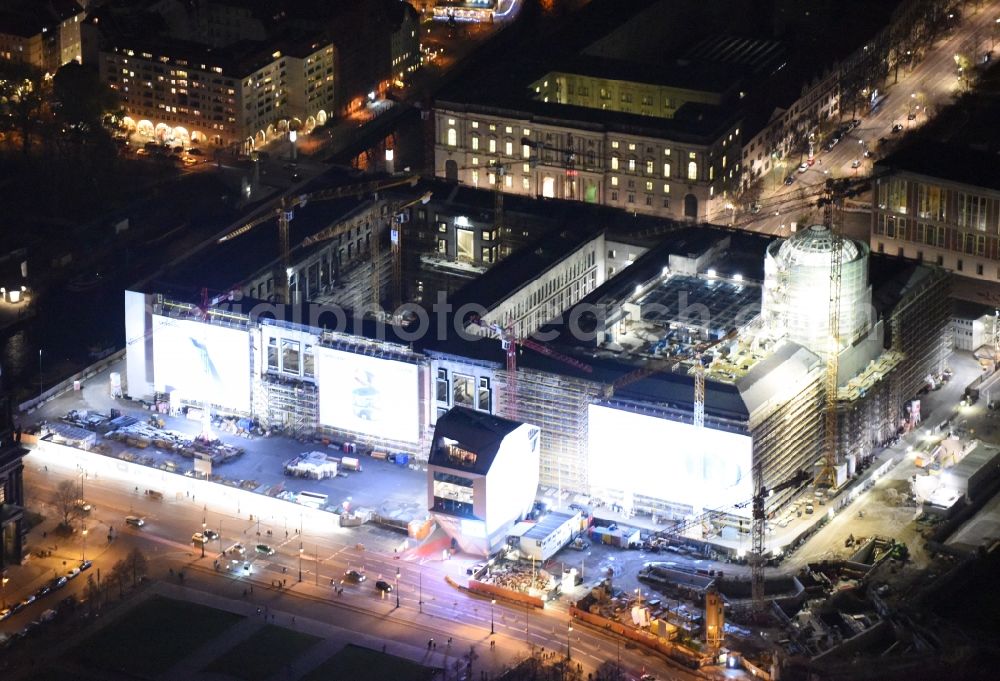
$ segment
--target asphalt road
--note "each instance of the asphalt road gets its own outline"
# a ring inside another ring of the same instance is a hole
[[[283,521],[250,519],[245,507],[241,515],[214,500],[171,499],[156,501],[136,492],[127,480],[106,477],[86,479],[85,495],[94,508],[85,523],[89,529],[86,555],[104,574],[135,545],[149,556],[152,579],[177,580],[170,574],[185,571],[184,585],[222,597],[241,598],[252,583],[254,593],[246,597],[261,605],[396,641],[425,645],[429,635],[439,642],[455,637],[455,647],[463,651],[470,645],[487,654],[491,623],[498,642],[498,664],[526,655],[532,646],[565,654],[568,621],[564,604],[552,604],[543,611],[529,611],[472,597],[446,583],[443,576],[454,569],[439,557],[406,555],[398,560],[387,548],[403,537],[369,529],[324,531],[307,523],[300,538],[293,523],[286,538]],[[624,668],[637,675],[646,669],[663,678],[702,678],[626,647],[601,633],[576,624],[569,638],[573,659],[590,672],[607,660],[621,659]],[[27,458],[25,476],[28,499],[51,499],[60,480],[79,480],[79,473],[52,456],[35,452]],[[62,597],[84,589],[86,577],[75,579],[56,596],[46,596],[0,624],[1,631],[16,632]],[[45,559],[57,573],[75,564],[85,551],[80,533],[68,542],[61,540],[55,558]],[[251,570],[249,577],[242,570],[242,562],[233,568],[213,568],[221,549],[240,541],[246,548]],[[219,540],[210,542],[202,559],[201,548],[190,541],[192,533],[201,530],[202,523],[221,532]],[[343,596],[336,596],[330,580],[338,584],[347,569],[363,570],[368,579],[360,585],[344,584]],[[33,585],[8,584],[8,600],[20,599],[52,575],[48,573]],[[373,586],[381,578],[399,588],[383,598]],[[146,523],[142,528],[127,527],[122,520],[129,514],[144,516]],[[253,546],[264,541],[276,550],[273,556],[258,554]],[[105,538],[111,525],[119,536],[109,544]],[[359,535],[366,544],[358,546]]]
[[[755,215],[736,216],[735,225],[757,232],[785,236],[791,233],[792,222],[819,221],[821,217],[815,203],[822,193],[826,179],[832,177],[863,177],[872,173],[872,159],[865,159],[862,154],[866,148],[882,156],[886,149],[880,148],[879,140],[885,138],[892,146],[901,136],[925,123],[928,117],[948,105],[960,89],[959,75],[955,60],[956,53],[974,52],[980,55],[992,49],[990,36],[995,29],[995,22],[1000,13],[1000,1],[986,3],[975,15],[969,8],[958,26],[927,50],[923,60],[911,69],[900,68],[898,82],[893,82],[895,73],[889,75],[888,96],[877,112],[858,117],[862,124],[846,135],[830,152],[823,149],[824,140],[818,140],[814,165],[801,174],[796,168],[806,157],[791,157],[775,165],[764,181],[760,212]],[[903,132],[892,133],[893,124],[904,125]],[[978,49],[973,50],[971,45],[974,35],[979,37]],[[783,184],[788,175],[796,179],[790,186]],[[855,159],[862,162],[858,168],[851,168]],[[717,220],[724,222],[728,216],[722,214]],[[845,111],[844,119],[849,121],[850,111]],[[908,120],[911,112],[915,114],[915,120]]]

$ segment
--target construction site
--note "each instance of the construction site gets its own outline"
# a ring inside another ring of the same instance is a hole
[[[929,376],[941,375],[950,349],[948,279],[939,269],[870,254],[865,244],[838,237],[833,227],[838,189],[830,188],[828,220],[780,241],[720,228],[621,215],[600,207],[553,204],[542,214],[526,200],[498,200],[500,192],[478,191],[406,176],[318,189],[301,195],[221,236],[215,245],[126,295],[127,393],[134,399],[168,395],[171,406],[201,409],[208,415],[250,417],[300,438],[317,437],[362,453],[401,454],[426,462],[436,420],[453,407],[464,407],[535,425],[540,431],[539,486],[563,503],[575,498],[678,531],[728,557],[768,556],[795,538],[764,538],[764,521],[777,519],[800,490],[814,480],[835,491],[862,471],[875,451],[920,421],[917,394]],[[425,255],[453,262],[465,283],[443,302],[425,287]],[[506,215],[539,235],[524,245],[509,243]],[[464,264],[484,271],[469,280]],[[512,256],[489,262],[509,247]]]

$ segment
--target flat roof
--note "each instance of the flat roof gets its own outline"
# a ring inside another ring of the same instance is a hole
[[[573,514],[569,514],[557,511],[552,511],[542,516],[528,531],[523,534],[523,538],[534,539],[542,539],[548,536],[568,522],[579,516],[579,513]]]
[[[1000,159],[995,151],[977,150],[962,144],[921,139],[901,148],[876,162],[876,174],[888,172],[908,172],[924,176],[931,179],[940,179],[976,187],[1000,191]],[[1000,107],[995,111],[1000,116]]]

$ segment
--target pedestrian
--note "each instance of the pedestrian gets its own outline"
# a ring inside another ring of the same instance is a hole
[[[433,644],[433,649],[436,650],[436,643]]]
[[[448,646],[450,647],[452,643],[452,637],[449,637],[447,643]]]
[[[432,646],[433,642],[433,640],[431,639],[429,639],[427,645],[428,650],[430,650]]]

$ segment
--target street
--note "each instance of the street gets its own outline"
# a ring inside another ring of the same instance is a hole
[[[898,83],[891,72],[884,101],[874,113],[856,112],[861,125],[843,136],[838,144],[828,151],[824,150],[825,139],[817,139],[815,163],[804,172],[798,172],[798,165],[806,160],[804,153],[773,163],[771,172],[764,176],[759,213],[735,216],[735,225],[752,231],[781,236],[789,236],[794,222],[798,228],[821,219],[816,203],[823,191],[826,178],[871,176],[874,161],[881,157],[904,136],[927,122],[928,117],[948,105],[961,88],[955,55],[961,52],[984,53],[993,50],[997,18],[1000,14],[1000,2],[993,0],[974,12],[969,9],[958,26],[927,50],[923,60],[911,68],[900,68]],[[981,41],[977,49],[969,49],[970,36],[978,36]],[[852,111],[842,111],[843,122],[850,122]],[[726,210],[716,221],[724,224],[729,216]],[[864,158],[865,149],[874,152],[872,158]],[[902,131],[893,132],[893,125],[903,125]],[[857,168],[852,167],[854,160],[861,161]],[[794,178],[791,184],[784,184],[788,177]]]
[[[286,532],[284,517],[274,510],[300,510],[298,506],[231,489],[229,494],[165,494],[163,500],[151,499],[108,459],[108,468],[85,476],[85,495],[94,508],[82,523],[88,528],[87,547],[80,532],[70,539],[39,538],[32,545],[52,549],[52,557],[30,559],[34,581],[8,583],[4,598],[11,603],[21,599],[86,556],[104,574],[133,547],[138,547],[150,558],[150,577],[182,585],[177,575],[183,571],[183,587],[230,600],[245,600],[254,606],[339,627],[343,639],[372,638],[422,651],[429,635],[442,642],[453,636],[457,651],[478,645],[495,657],[494,670],[530,653],[532,646],[562,653],[567,645],[567,617],[564,603],[552,603],[542,611],[532,611],[471,596],[445,582],[451,561],[416,551],[395,554],[389,549],[403,538],[383,530],[330,528],[328,515],[303,511]],[[661,678],[699,678],[696,674],[675,668],[581,625],[574,625],[569,642],[574,660],[591,672],[607,660],[621,659],[624,668],[638,676],[642,669],[657,670]],[[80,470],[64,458],[35,451],[26,460],[25,480],[29,499],[50,500],[60,480],[81,481]],[[64,596],[82,592],[86,576],[74,579],[66,587],[33,603],[0,624],[1,631],[17,632]],[[250,573],[243,572],[243,559],[232,565],[220,552],[238,542],[244,545]],[[204,550],[190,541],[191,534],[207,527],[220,533]],[[341,581],[347,569],[363,570],[368,579],[357,585]],[[125,515],[139,515],[147,521],[141,529],[124,525]],[[393,592],[381,595],[373,586],[379,578],[393,584]],[[276,549],[270,557],[254,551],[259,542]],[[491,625],[496,634],[497,649],[488,649]],[[238,514],[232,495],[245,495]],[[109,543],[106,538],[111,527],[118,536]],[[45,515],[52,521],[52,509],[43,504]],[[336,595],[335,586],[343,586],[343,596]],[[444,662],[450,652],[437,652]]]

